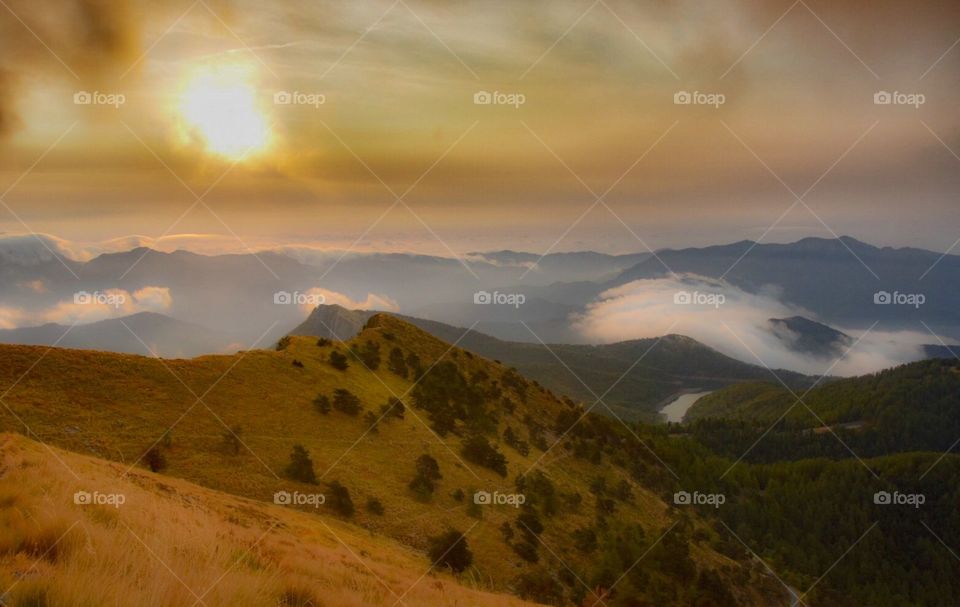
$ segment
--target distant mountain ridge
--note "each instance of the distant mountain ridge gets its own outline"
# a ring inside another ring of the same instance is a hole
[[[610,255],[588,251],[540,255],[519,251],[472,252],[463,259],[469,270],[457,259],[400,253],[353,253],[342,257],[302,248],[242,254],[206,255],[184,251],[167,253],[141,247],[122,252],[102,254],[88,261],[58,260],[36,241],[26,249],[0,237],[0,308],[26,311],[53,308],[70,300],[78,290],[169,288],[172,305],[163,313],[229,335],[232,341],[250,343],[266,333],[263,341],[271,343],[302,322],[306,310],[296,305],[278,306],[273,303],[276,291],[303,292],[320,288],[339,296],[334,302],[353,307],[374,307],[372,296],[394,310],[456,326],[470,326],[475,320],[479,331],[505,340],[537,343],[527,326],[548,343],[590,343],[592,338],[571,322],[572,316],[584,313],[604,292],[640,280],[670,277],[670,271],[724,279],[739,289],[775,299],[826,325],[861,331],[880,320],[879,330],[922,330],[921,319],[948,344],[960,338],[960,290],[951,287],[960,281],[960,257],[914,248],[876,247],[846,236],[839,239],[807,238],[786,244],[739,242],[700,248],[660,249],[655,257],[649,253]],[[921,307],[874,304],[874,295],[881,291],[924,294],[925,302]],[[480,291],[520,294],[526,298],[523,306],[474,305],[474,294]]]
[[[960,257],[914,248],[875,247],[844,235],[838,239],[807,238],[788,244],[768,244],[746,241],[702,248],[668,249],[658,251],[657,257],[643,261],[602,286],[598,291],[624,285],[633,281],[668,276],[670,272],[694,274],[716,279],[722,277],[733,285],[750,293],[759,293],[771,288],[777,289],[781,300],[812,312],[825,322],[853,328],[866,328],[878,319],[891,328],[917,328],[919,317],[936,330],[955,338],[960,338],[960,291],[954,287],[960,280]],[[902,305],[876,305],[874,298],[878,292],[920,293],[926,297],[921,308]]]
[[[33,327],[0,330],[0,344],[40,345],[106,351],[172,358],[189,358],[205,354],[225,352],[231,345],[235,345],[228,336],[193,323],[184,322],[162,314],[147,312],[142,312],[124,317],[103,320],[87,324],[73,326],[51,323]]]

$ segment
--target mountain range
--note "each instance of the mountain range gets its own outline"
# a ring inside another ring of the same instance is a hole
[[[659,251],[656,258],[648,259],[634,266],[599,288],[611,288],[639,280],[661,277],[670,273],[687,273],[726,281],[752,294],[774,289],[780,300],[810,311],[825,323],[863,329],[878,319],[894,328],[914,328],[917,318],[922,318],[930,326],[953,338],[960,338],[960,293],[952,287],[960,276],[960,257],[914,248],[876,247],[845,236],[835,239],[807,238],[788,244],[770,244],[747,241],[710,247]],[[925,300],[921,307],[906,305],[875,305],[875,295],[879,292],[910,294],[922,294]]]
[[[190,358],[205,354],[226,352],[231,349],[241,349],[241,345],[232,342],[228,336],[193,323],[183,322],[162,314],[147,312],[140,312],[125,317],[108,319],[87,324],[67,325],[48,323],[40,326],[11,329],[0,329],[0,344],[41,345],[93,350],[98,350],[173,358]]]
[[[581,345],[547,344],[505,341],[476,331],[409,316],[395,315],[436,337],[512,367],[549,388],[577,399],[588,406],[601,404],[595,408],[600,413],[611,413],[631,419],[659,420],[657,410],[680,393],[710,390],[736,382],[769,378],[769,370],[728,357],[688,337],[673,335],[601,345]],[[291,334],[345,340],[356,336],[376,311],[346,310],[340,306],[321,305],[317,307],[304,322],[293,330]],[[798,389],[813,382],[812,378],[782,370],[779,374]]]
[[[675,275],[715,281],[793,311],[775,318],[802,317],[851,336],[877,324],[874,331],[915,331],[926,337],[920,344],[905,346],[893,359],[902,362],[918,358],[923,342],[934,345],[928,352],[945,353],[938,340],[948,344],[960,340],[960,295],[949,286],[960,280],[960,257],[910,248],[878,248],[847,237],[836,239],[808,238],[787,244],[769,244],[746,241],[725,245],[616,256],[589,252],[537,254],[509,251],[470,254],[463,259],[403,254],[326,252],[294,247],[252,254],[201,255],[184,251],[165,253],[143,248],[99,255],[87,261],[59,260],[33,242],[38,251],[5,250],[0,238],[0,326],[10,329],[93,321],[150,311],[207,329],[196,331],[204,337],[182,347],[161,348],[166,356],[221,352],[224,345],[272,343],[295,328],[319,301],[357,309],[380,309],[476,330],[508,342],[596,344],[612,340],[585,329],[598,303],[617,289],[643,294],[651,282]],[[129,300],[142,289],[161,291],[165,297],[141,302],[124,309],[85,310],[71,304],[78,292],[101,293],[114,289],[127,293]],[[136,351],[125,339],[114,346],[109,340],[93,346],[122,351]],[[711,347],[753,363],[741,353],[709,341]],[[921,305],[899,305],[899,299],[921,295]],[[808,367],[785,359],[783,365],[808,373]],[[816,360],[817,355],[802,346],[791,350]],[[687,335],[704,343],[703,327]],[[29,336],[55,330],[25,332],[25,341],[44,341]],[[281,293],[293,294],[288,303],[277,303]],[[520,304],[502,305],[496,302],[511,297]],[[779,347],[790,351],[794,344],[781,342]],[[883,293],[889,294],[891,303],[883,304]],[[622,330],[630,334],[629,318]],[[655,332],[637,337],[660,337]]]

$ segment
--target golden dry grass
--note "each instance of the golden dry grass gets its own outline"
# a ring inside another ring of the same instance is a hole
[[[428,564],[423,556],[388,539],[338,521],[212,491],[187,482],[141,471],[126,476],[122,465],[49,448],[14,434],[1,434],[0,439],[0,591],[3,605],[180,607],[194,605],[246,607],[271,605],[349,607],[370,605],[509,606],[530,604],[514,598],[467,588],[445,573],[427,573]],[[79,491],[123,494],[126,501],[120,506],[74,504],[73,495]]]

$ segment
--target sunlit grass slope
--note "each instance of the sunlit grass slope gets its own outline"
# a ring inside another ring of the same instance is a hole
[[[194,605],[242,607],[283,606],[440,605],[517,606],[530,603],[465,587],[445,573],[428,571],[421,555],[383,536],[372,535],[352,525],[214,491],[180,480],[140,470],[127,474],[124,465],[53,449],[16,435],[1,434],[0,445],[0,603],[7,605],[180,607]],[[74,493],[82,491],[124,496],[120,506],[75,504]]]

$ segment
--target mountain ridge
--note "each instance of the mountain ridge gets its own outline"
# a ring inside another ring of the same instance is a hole
[[[770,377],[767,370],[730,358],[686,336],[665,336],[600,345],[571,345],[512,342],[489,336],[477,331],[404,315],[394,315],[448,342],[456,343],[473,352],[515,367],[522,373],[557,391],[590,403],[609,390],[604,400],[615,414],[654,421],[659,418],[655,408],[673,396],[689,390],[709,389],[737,381]],[[292,330],[290,334],[341,339],[352,337],[376,312],[345,309],[341,306],[320,305],[301,325]],[[800,374],[784,372],[780,375],[799,387],[813,381]]]

